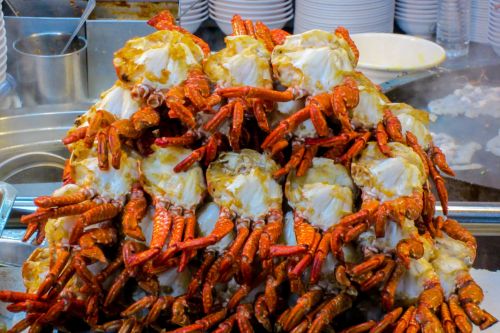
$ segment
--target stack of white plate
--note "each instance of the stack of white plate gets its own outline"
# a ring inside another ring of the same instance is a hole
[[[489,14],[488,35],[488,39],[494,50],[495,50],[496,54],[500,56],[500,0],[489,0]]]
[[[208,10],[208,5],[207,0],[179,0],[179,21],[181,26],[187,30],[193,33],[197,30],[204,21],[209,17]]]
[[[351,33],[374,32],[392,32],[394,19],[394,0],[360,0],[356,1],[348,0],[296,0],[296,14],[294,22],[294,33],[299,33],[313,29],[319,29],[331,31],[340,26],[347,28]]]
[[[401,30],[408,34],[426,37],[430,37],[435,33],[438,13],[439,1],[437,0],[396,0],[396,6],[395,19],[397,24]]]
[[[293,5],[292,0],[209,0],[209,6],[210,16],[217,24],[222,31],[227,35],[232,34],[231,20],[234,14],[239,14],[244,19],[248,19],[254,21],[261,21],[271,29],[280,29],[284,27],[287,22],[293,18]]]
[[[6,35],[4,19],[3,15],[3,11],[1,10],[2,0],[0,0],[0,83],[4,82],[6,80],[7,60],[7,52]]]
[[[471,13],[470,40],[474,42],[483,43],[488,43],[488,21],[489,11],[488,2],[483,0],[472,0],[471,7]]]

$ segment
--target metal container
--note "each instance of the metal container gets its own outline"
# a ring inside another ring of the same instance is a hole
[[[64,33],[51,33],[33,34],[16,40],[12,45],[18,59],[16,67],[19,89],[25,94],[29,94],[36,103],[43,104],[55,104],[86,100],[88,95],[87,80],[87,41],[82,37],[76,37],[66,54],[58,55],[71,35]]]
[[[15,188],[8,184],[0,181],[0,236],[1,236],[10,214],[11,209],[14,204],[17,192]]]

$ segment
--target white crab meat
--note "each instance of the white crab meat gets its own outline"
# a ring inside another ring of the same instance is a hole
[[[280,102],[275,104],[277,104],[275,112],[270,112],[270,121],[271,127],[276,127],[279,123],[281,121],[295,113],[301,109],[305,106],[305,99],[301,98],[287,102]],[[310,138],[317,137],[317,132],[311,120],[308,119],[303,122],[301,122],[293,132],[293,136],[297,138]]]
[[[123,48],[115,52],[113,62],[118,76],[121,81],[128,84],[136,84],[143,83],[159,89],[167,89],[180,84],[185,81],[189,70],[194,67],[200,67],[204,56],[203,50],[193,40],[189,35],[177,31],[162,30],[153,33],[147,36],[135,38],[127,41]]]
[[[212,231],[217,221],[219,216],[220,210],[219,206],[213,202],[209,202],[200,209],[197,215],[197,222],[199,229],[199,234],[201,237],[208,236]],[[208,247],[208,250],[212,250],[218,253],[222,253],[230,244],[234,239],[234,232],[230,232],[218,242]]]
[[[385,106],[389,101],[385,95],[380,92],[374,84],[361,73],[357,73],[351,76],[358,82],[359,95],[359,103],[351,112],[351,123],[356,128],[362,128],[368,130],[375,128],[378,123],[383,120],[383,112]]]
[[[416,136],[418,142],[424,150],[428,149],[432,141],[432,137],[430,132],[428,128],[429,120],[429,114],[425,111],[414,108],[407,104],[403,103],[390,103],[386,105],[389,110],[397,117],[401,124],[402,130],[403,135],[406,135],[407,131],[409,131]]]
[[[474,250],[469,248],[465,243],[454,239],[443,233],[443,237],[438,237],[435,239],[436,255],[433,261],[431,262],[435,270],[438,275],[446,297],[456,291],[456,282],[460,275],[467,272],[473,264]]]
[[[270,53],[262,42],[250,36],[240,35],[242,36],[229,36],[225,38],[226,48],[209,56],[204,64],[204,71],[208,76],[212,82],[214,82],[220,87],[245,86],[250,86],[272,88],[272,82],[270,60]]]
[[[325,231],[331,226],[335,224],[344,216],[352,212],[353,206],[353,197],[354,185],[345,166],[334,164],[332,160],[324,158],[314,158],[312,166],[304,176],[299,177],[293,172],[288,176],[285,188],[285,192],[289,205],[293,208],[295,212],[307,219],[311,224]]]
[[[48,247],[42,247],[34,250],[26,260],[23,264],[22,269],[22,275],[25,288],[28,293],[36,293],[38,288],[45,278],[50,268],[50,260],[51,252]]]
[[[278,165],[266,154],[261,154],[253,150],[247,149],[243,149],[240,153],[230,152],[222,154],[219,159],[211,163],[207,170],[207,181],[209,191],[213,199],[219,206],[228,208],[235,212],[239,217],[254,219],[259,217],[262,218],[272,209],[277,209],[281,210],[282,200],[282,190],[280,185],[273,179],[272,174],[279,169]]]
[[[65,216],[54,219],[48,219],[48,220],[45,226],[46,239],[49,245],[50,246],[65,245],[69,245],[69,238],[79,216],[77,214],[72,216]],[[80,191],[81,187],[77,185],[73,184],[67,184],[58,189],[54,191],[52,195],[56,197],[73,194]]]
[[[131,91],[121,81],[116,81],[112,87],[102,93],[98,101],[76,120],[74,128],[88,126],[90,118],[93,117],[98,110],[104,110],[112,114],[118,119],[128,119],[141,108],[140,107],[139,103],[134,100],[131,95]]]
[[[396,300],[400,301],[407,304],[415,304],[419,296],[424,290],[424,285],[430,281],[439,281],[439,278],[435,271],[433,266],[429,261],[423,258],[416,260],[414,259],[410,259],[410,269],[405,272],[401,278],[397,287],[395,296]]]
[[[111,167],[105,171],[99,169],[96,148],[87,149],[82,142],[77,142],[72,152],[71,161],[73,168],[73,176],[76,184],[82,187],[94,190],[101,198],[111,200],[122,200],[129,193],[132,186],[139,179],[139,175],[137,163],[139,156],[132,152],[122,151],[120,166],[118,170]]]
[[[119,119],[129,119],[134,113],[138,111],[140,107],[139,103],[134,100],[131,95],[131,91],[122,83],[118,80],[112,87],[101,94],[100,99],[93,107],[93,109],[98,110],[104,110],[112,114]]]
[[[446,298],[453,293],[456,289],[456,280],[460,273],[464,272],[468,270],[468,266],[461,260],[445,253],[438,255],[432,262],[433,266],[440,279],[441,284]]]
[[[419,156],[410,148],[405,145],[396,142],[392,142],[388,144],[394,156],[389,158],[381,153],[376,142],[370,142],[363,151],[358,159],[352,163],[351,172],[355,183],[362,188],[364,194],[375,198],[382,201],[391,200],[403,196],[411,195],[413,192],[421,190],[426,178],[423,164]]]
[[[197,163],[192,166],[186,171],[177,173],[173,171],[174,167],[192,153],[192,150],[180,147],[173,147],[161,148],[153,145],[154,152],[142,160],[141,165],[141,170],[144,177],[144,185],[147,192],[154,197],[163,199],[175,205],[183,207],[187,209],[194,208],[200,203],[206,192],[206,187],[202,169]]]
[[[341,82],[345,73],[353,71],[356,65],[356,59],[351,49],[346,41],[342,38],[332,33],[320,30],[311,30],[300,34],[290,35],[285,40],[284,44],[276,46],[272,52],[271,61],[273,66],[273,70],[282,85],[295,88],[307,95],[315,95],[324,92],[330,91],[333,87]]]
[[[294,229],[294,219],[293,212],[289,211],[285,214],[284,220],[284,224],[283,231],[281,237],[281,243],[283,243],[287,245],[293,246],[297,245]]]

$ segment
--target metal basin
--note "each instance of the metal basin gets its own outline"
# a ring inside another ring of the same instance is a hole
[[[0,256],[0,265],[7,266],[21,267],[24,261],[26,260],[36,247],[28,243],[21,242],[20,240],[11,239],[7,238],[0,238],[0,249],[1,247]]]

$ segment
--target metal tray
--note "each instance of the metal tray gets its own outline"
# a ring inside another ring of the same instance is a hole
[[[427,109],[430,101],[449,95],[457,88],[461,88],[467,83],[475,83],[480,82],[485,85],[492,86],[500,86],[500,65],[494,65],[476,68],[469,68],[453,71],[441,69],[393,80],[383,85],[386,94],[393,102],[404,102],[421,109]],[[487,140],[497,135],[500,127],[500,119],[487,116],[480,116],[473,119],[462,116],[451,117],[447,116],[440,116],[437,121],[430,123],[431,132],[450,134],[459,144],[474,141],[482,145],[483,149],[475,153],[472,161],[483,165],[481,169],[457,171],[457,180],[490,188],[500,189],[500,158],[483,150]],[[493,191],[489,200],[494,201],[500,201],[500,193]],[[498,110],[500,114],[500,105],[498,105]]]

